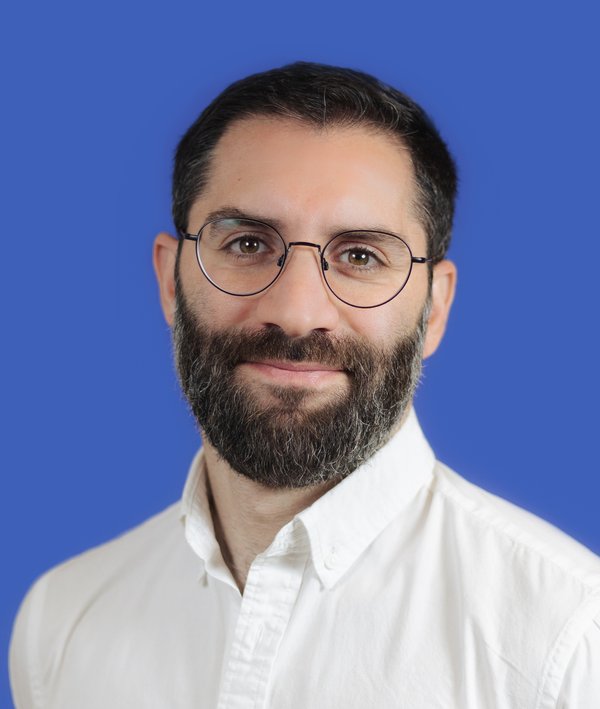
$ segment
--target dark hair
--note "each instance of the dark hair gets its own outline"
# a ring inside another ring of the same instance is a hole
[[[209,176],[210,162],[215,146],[230,124],[243,118],[264,115],[298,119],[319,127],[334,125],[348,126],[363,125],[387,132],[398,138],[409,151],[414,168],[418,193],[417,212],[428,236],[428,255],[435,263],[444,257],[450,241],[457,185],[456,167],[447,147],[433,123],[421,107],[404,94],[365,73],[345,68],[305,62],[296,63],[250,76],[232,84],[211,102],[182,138],[176,151],[173,178],[173,215],[175,227],[180,235],[186,231],[189,211],[204,187]]]

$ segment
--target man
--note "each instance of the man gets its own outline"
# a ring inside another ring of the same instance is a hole
[[[422,359],[433,354],[442,339],[454,293],[457,270],[445,257],[451,231],[456,182],[454,163],[431,121],[408,97],[362,73],[302,62],[245,79],[229,87],[203,113],[178,145],[174,169],[173,212],[179,239],[160,233],[154,244],[154,261],[164,314],[172,329],[180,383],[203,435],[204,447],[192,463],[182,501],[120,538],[64,564],[41,578],[29,593],[17,618],[11,653],[13,691],[18,707],[222,707],[386,707],[464,709],[600,706],[600,560],[555,529],[466,482],[434,459],[411,406]]]

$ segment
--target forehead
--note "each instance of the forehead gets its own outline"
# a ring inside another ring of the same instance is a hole
[[[416,194],[412,161],[408,150],[393,136],[365,126],[332,126],[320,128],[295,120],[260,116],[243,119],[232,124],[219,141],[214,151],[207,185],[192,209],[189,226],[198,226],[208,212],[229,205],[252,214],[269,215],[292,228],[301,224],[303,229],[374,228],[405,233],[421,231],[413,207]]]

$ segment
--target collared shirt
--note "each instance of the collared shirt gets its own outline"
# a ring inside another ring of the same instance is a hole
[[[31,589],[18,614],[11,645],[11,679],[17,709],[259,709],[388,709],[594,709],[600,706],[600,560],[568,537],[535,517],[475,487],[437,462],[412,412],[399,432],[370,460],[282,527],[267,550],[255,557],[242,596],[220,553],[210,515],[202,453],[192,463],[181,505],[171,507],[134,530],[47,573]]]

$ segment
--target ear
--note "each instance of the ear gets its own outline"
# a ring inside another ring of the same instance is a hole
[[[457,277],[457,269],[453,262],[444,259],[433,267],[433,276],[431,298],[431,307],[424,347],[423,357],[426,358],[432,355],[437,349],[443,337],[455,292]]]
[[[159,288],[160,298],[162,309],[167,323],[172,326],[174,317],[175,307],[175,268],[178,245],[178,240],[166,233],[161,233],[155,238],[153,249],[153,264]]]

